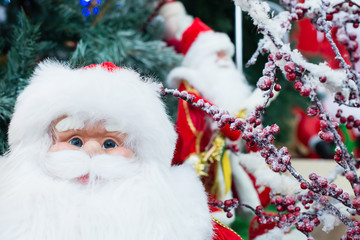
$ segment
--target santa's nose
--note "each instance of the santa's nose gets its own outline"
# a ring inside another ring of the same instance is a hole
[[[97,154],[101,154],[103,150],[102,147],[99,142],[92,140],[85,142],[82,148],[88,155],[92,157],[93,156]]]
[[[227,60],[228,58],[228,57],[225,51],[220,51],[218,52],[217,53],[217,60],[215,61],[223,60]]]

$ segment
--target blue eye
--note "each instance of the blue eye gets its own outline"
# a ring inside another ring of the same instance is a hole
[[[83,143],[79,138],[74,138],[70,141],[70,145],[71,144],[78,147],[82,147]]]
[[[103,148],[106,149],[113,148],[117,147],[116,143],[112,140],[106,140],[103,145]]]

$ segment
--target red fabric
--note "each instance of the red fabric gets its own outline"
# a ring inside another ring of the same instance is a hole
[[[178,107],[178,115],[176,125],[176,129],[178,136],[174,158],[172,164],[175,165],[179,165],[183,163],[191,154],[195,153],[199,153],[204,151],[209,142],[212,133],[209,127],[206,123],[206,113],[201,110],[182,100],[179,100]],[[187,89],[184,83],[181,83],[178,89],[181,91],[187,90],[190,93],[196,96],[196,101],[201,98],[194,90]],[[203,134],[198,140],[196,135],[203,133]],[[198,149],[200,152],[197,152],[197,144],[199,144]],[[195,129],[191,129],[193,125]],[[191,120],[190,122],[187,120]]]
[[[167,45],[168,46],[173,47],[176,52],[180,54],[181,52],[182,54],[181,47],[181,41],[175,38],[172,38],[166,41]]]
[[[115,70],[119,70],[123,68],[121,68],[116,66],[114,63],[110,62],[103,62],[105,63],[97,64],[92,64],[85,67],[82,69],[86,69],[93,68],[99,66],[100,66],[110,72],[111,72]]]
[[[320,131],[320,120],[316,117],[309,117],[302,109],[298,108],[294,108],[293,111],[297,116],[299,118],[299,122],[297,128],[297,135],[298,139],[303,145],[308,146],[309,146],[309,141],[312,137],[317,136],[319,131]]]
[[[233,141],[237,140],[239,139],[241,135],[241,131],[235,131],[231,130],[231,129],[229,124],[226,124],[225,127],[222,128],[221,131],[227,138]]]
[[[263,224],[260,225],[258,222],[258,216],[256,216],[251,220],[249,228],[249,234],[248,236],[249,240],[254,240],[256,237],[261,235],[267,232],[272,229],[276,226],[276,224],[275,222]],[[265,212],[264,214],[268,216],[277,216],[277,213],[273,212]]]
[[[213,132],[210,127],[206,122],[206,116],[207,114],[203,111],[182,100],[179,100],[178,107],[178,115],[176,125],[176,129],[178,136],[176,147],[172,164],[175,165],[179,165],[183,163],[191,154],[198,153],[205,151],[205,147],[208,145]],[[236,140],[240,138],[242,132],[238,131],[232,131],[228,123],[226,126],[220,130],[226,137],[232,140]],[[191,87],[187,89],[183,81],[178,88],[179,91],[187,91],[195,96],[195,102],[201,99],[206,103],[213,104],[202,97],[196,90]],[[204,134],[200,137],[197,137],[196,134]],[[187,111],[190,114],[187,117]],[[190,116],[191,122],[188,121]],[[196,152],[198,148],[200,152]],[[192,125],[195,128],[195,129],[192,129]],[[197,143],[199,145],[197,148]],[[195,134],[194,130],[196,130]]]
[[[209,27],[198,18],[195,18],[193,22],[184,32],[182,36],[181,43],[182,53],[185,55],[193,43],[201,32],[211,31],[213,30]]]
[[[249,176],[256,190],[259,197],[260,202],[261,204],[264,208],[268,206],[270,202],[270,196],[271,188],[264,186],[256,185],[256,179],[252,174],[248,173],[247,173]]]
[[[223,226],[218,223],[214,221],[213,222],[213,226],[214,234],[212,240],[242,240],[242,238],[231,229]]]
[[[312,57],[319,55],[325,59],[328,63],[331,68],[335,69],[339,68],[339,61],[334,59],[336,55],[333,51],[330,43],[325,36],[324,33],[319,33],[319,34],[323,34],[323,39],[319,41],[318,36],[318,32],[315,28],[311,23],[309,19],[303,19],[297,22],[297,28],[298,30],[293,33],[292,38],[297,42],[295,48],[299,49],[303,54]],[[349,55],[345,47],[337,41],[336,33],[338,29],[337,27],[333,27],[331,31],[333,39],[341,54],[347,63],[350,64],[350,60]]]

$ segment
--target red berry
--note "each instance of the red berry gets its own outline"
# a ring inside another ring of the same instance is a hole
[[[316,180],[318,177],[316,173],[310,173],[309,175],[309,179],[312,180]]]
[[[360,206],[360,198],[354,198],[352,202],[352,203],[355,208],[359,208]]]
[[[290,81],[295,81],[296,77],[296,73],[292,72],[288,72],[286,75],[286,78]]]
[[[303,66],[299,65],[298,68],[298,69],[302,74],[305,70],[305,68]]]
[[[263,207],[259,205],[259,206],[256,207],[255,211],[258,213],[260,213],[264,211],[264,208]]]
[[[353,23],[353,27],[356,28],[360,27],[359,26],[359,23]]]
[[[266,221],[264,217],[258,217],[257,220],[260,225],[263,224],[265,224]]]
[[[291,57],[290,54],[286,53],[284,53],[283,56],[284,60],[289,61],[290,61]]]
[[[330,21],[333,20],[333,14],[326,14],[326,21]]]
[[[348,129],[352,129],[353,127],[353,123],[352,122],[348,122],[346,125],[347,130]]]
[[[354,127],[356,128],[360,126],[360,120],[355,120],[354,123]]]
[[[313,224],[316,226],[318,226],[320,224],[320,220],[316,217],[313,219],[312,220]]]
[[[294,212],[295,208],[294,205],[289,205],[287,208],[288,211],[290,212]]]
[[[307,189],[308,188],[308,184],[305,182],[301,182],[300,187],[303,189]]]
[[[232,200],[225,200],[224,202],[224,206],[229,208],[230,207],[232,206]]]
[[[325,76],[321,76],[323,77],[319,77],[319,81],[322,83],[325,83],[327,79]]]
[[[353,115],[349,115],[347,119],[348,122],[350,122],[354,121],[354,116]]]
[[[342,124],[346,123],[347,120],[346,117],[342,117],[341,116],[340,121]]]
[[[320,126],[322,130],[324,130],[328,128],[328,122],[324,120],[321,120],[320,122]]]
[[[277,205],[279,206],[276,206],[276,210],[279,212],[283,211],[283,207],[281,205]]]
[[[284,67],[284,70],[289,73],[291,73],[295,71],[295,64],[292,62],[287,63]]]
[[[271,126],[271,131],[273,134],[277,134],[280,130],[279,126],[276,124],[275,124]]]
[[[291,156],[289,155],[285,155],[280,159],[282,159],[282,163],[285,164],[289,164],[290,162]]]
[[[283,54],[279,52],[278,51],[275,55],[277,60],[281,60],[283,56]]]
[[[351,41],[352,39],[354,41],[357,37],[357,35],[353,33],[349,33],[349,37]]]
[[[276,204],[281,204],[283,200],[283,198],[281,197],[277,197],[275,200]]]
[[[329,184],[328,183],[327,179],[323,177],[319,177],[318,180],[319,185],[324,188],[325,187]]]
[[[349,200],[350,197],[348,193],[347,192],[343,192],[341,195],[341,197],[345,200]]]
[[[257,88],[258,86],[261,90],[265,91],[270,89],[272,83],[270,78],[266,76],[264,76],[260,78],[257,84]]]
[[[353,172],[347,172],[345,175],[346,178],[351,182],[354,180],[355,176]]]
[[[335,150],[335,154],[337,155],[341,155],[342,153],[342,151],[340,147],[336,147]]]
[[[313,227],[312,225],[308,224],[307,226],[306,224],[305,231],[308,232],[312,232],[314,228]]]
[[[295,81],[294,85],[294,89],[298,91],[300,91],[303,85],[304,84],[300,81]]]
[[[227,212],[226,216],[229,218],[230,218],[234,215],[230,212]]]
[[[309,96],[311,91],[310,88],[305,87],[303,86],[300,91],[300,95],[304,97],[305,97]]]
[[[255,124],[257,126],[261,125],[261,120],[260,119],[256,119]]]
[[[318,112],[317,111],[316,107],[312,106],[310,106],[307,110],[307,112],[308,116],[312,117],[316,116]]]
[[[332,142],[334,139],[334,134],[330,132],[326,132],[323,134],[323,138],[322,139],[327,142]]]
[[[275,92],[276,91],[280,91],[281,89],[281,85],[280,84],[276,84],[274,87]]]

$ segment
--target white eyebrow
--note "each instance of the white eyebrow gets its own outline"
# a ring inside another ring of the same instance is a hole
[[[119,132],[123,132],[123,130],[119,123],[112,121],[106,121],[104,125],[104,129],[105,127],[106,131],[111,132],[115,132],[115,131]]]
[[[73,130],[82,129],[84,126],[84,121],[81,120],[77,118],[71,117],[66,117],[57,123],[55,127],[57,131],[61,132],[69,130]]]

